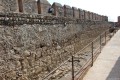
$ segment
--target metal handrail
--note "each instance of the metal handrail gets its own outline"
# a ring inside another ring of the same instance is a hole
[[[67,60],[62,63],[56,68],[53,70],[42,79],[43,80],[47,79],[48,77],[49,76],[58,69],[70,60],[71,60],[71,58],[70,56]],[[80,53],[89,46],[93,43],[98,39],[99,39],[101,35],[105,34],[106,35],[106,32],[110,29],[105,30],[103,33],[102,33],[96,38],[91,42],[79,51],[78,53]],[[81,66],[83,67],[79,69],[78,72],[76,72],[73,78],[77,76],[78,74],[84,70],[84,68],[89,62],[92,58],[91,56],[87,61],[85,65]],[[97,52],[101,46],[100,46],[94,51],[92,51],[94,52],[92,53],[96,55],[93,55],[93,56],[97,55],[98,54],[95,54]],[[77,55],[75,54],[71,55],[74,57]],[[90,64],[87,66],[88,67]],[[105,36],[105,37],[106,37],[107,36]],[[106,41],[105,40],[105,42],[106,42]],[[93,60],[94,60],[94,59],[93,58]],[[91,62],[90,61],[90,63],[91,63]],[[73,64],[74,64],[74,63],[73,62]]]
[[[79,77],[82,75],[83,72],[86,68],[89,67],[89,65],[93,66],[93,63],[95,58],[94,57],[96,57],[98,53],[96,53],[100,49],[101,45],[92,53],[96,55],[94,55],[87,60],[86,64],[82,66],[82,68],[79,69],[78,72],[75,74],[75,78],[81,72],[80,76]],[[102,34],[100,34],[100,36],[97,37],[95,40],[94,39],[92,43],[94,42],[94,41],[97,40],[97,38],[99,38],[103,34],[105,33],[105,37],[106,37],[106,31],[108,31],[109,29],[104,32]],[[94,59],[92,61],[90,61],[92,58]],[[106,41],[105,41],[106,44]],[[93,57],[93,56],[95,56]],[[92,63],[92,65],[91,64]],[[105,40],[106,40],[106,39]],[[96,53],[96,54],[95,53]],[[89,64],[88,63],[89,63]],[[88,65],[87,64],[88,64]],[[87,66],[86,65],[87,65]],[[85,66],[86,66],[86,67]],[[85,67],[85,68],[84,67]],[[73,80],[74,80],[74,79]]]
[[[60,65],[49,73],[49,74],[45,76],[42,80],[44,80],[54,72],[58,69],[63,65],[68,62],[71,58],[72,57],[69,58],[65,61],[62,63],[60,64],[62,65]],[[81,52],[90,45],[92,44],[90,43],[92,43],[99,38],[99,36],[96,38],[91,42],[79,51],[78,53]],[[107,30],[105,31],[101,34],[100,35],[104,34],[106,31],[109,31]],[[71,55],[73,56],[77,55],[75,54]]]
[[[42,80],[46,79],[47,77],[58,69],[68,61],[72,58],[68,58],[67,60],[62,63],[56,68],[49,73],[49,74],[45,76]]]

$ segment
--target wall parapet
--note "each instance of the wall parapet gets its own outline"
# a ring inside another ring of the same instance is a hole
[[[83,21],[80,19],[76,19],[64,17],[60,17],[50,16],[45,16],[38,14],[34,15],[36,14],[30,14],[16,13],[0,13],[0,25],[11,25],[9,26],[16,25],[31,24],[52,24],[50,25],[57,24],[66,24],[79,23],[77,24],[85,22],[87,23],[88,22],[93,22],[95,21],[91,21],[87,20]],[[97,22],[101,22],[103,21],[99,21]]]
[[[68,5],[64,5],[64,6],[59,3],[55,2],[51,5],[47,0],[36,0],[38,1],[34,0],[14,0],[16,1],[8,0],[10,1],[2,0],[4,1],[0,1],[0,12],[8,13],[6,12],[13,13],[23,13],[27,14],[25,13],[32,14],[40,14],[48,16],[64,17],[68,17],[84,20],[99,21],[108,21],[108,17],[107,16],[103,16],[101,15],[96,13],[91,12],[91,16],[90,14],[89,11],[84,10],[80,10],[80,8],[72,7],[71,7]],[[50,9],[54,9],[53,10],[50,14],[49,11]],[[81,11],[84,13],[79,12]],[[101,18],[100,18],[101,16],[103,17]],[[94,17],[89,17],[92,16]]]

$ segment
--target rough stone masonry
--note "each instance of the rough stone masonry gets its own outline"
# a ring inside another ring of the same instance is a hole
[[[108,22],[104,21],[82,21],[78,22],[75,18],[75,22],[67,22],[69,19],[65,22],[67,23],[65,25],[63,21],[59,22],[61,18],[59,18],[57,24],[54,24],[55,21],[51,21],[51,24],[46,23],[46,22],[41,20],[38,24],[27,24],[27,22],[23,24],[5,25],[1,24],[0,27],[0,80],[43,80],[41,79],[50,72],[60,64],[70,57],[72,55],[77,52],[95,38],[101,33],[107,29],[111,26]],[[14,0],[0,0],[0,11],[6,14],[9,12],[11,13],[18,12],[18,6],[16,1]],[[31,13],[36,13],[37,10],[34,9],[35,7],[32,1],[34,2],[34,0],[26,0],[22,1],[24,2],[23,6],[26,6],[23,8],[25,12]],[[5,16],[0,17],[0,23],[2,19],[3,22],[8,22],[12,23],[13,18],[9,18]],[[22,23],[23,18],[19,17],[18,21],[20,20]],[[34,14],[32,15],[36,15],[38,14]]]
[[[78,24],[70,24],[64,27],[61,24],[57,25],[25,25],[27,24],[17,26],[17,24],[14,28],[9,26],[0,26],[0,74],[1,80],[40,80],[52,70],[56,67],[62,62],[64,61],[70,56],[81,49],[81,47],[85,46],[87,44],[100,34],[102,32],[108,28],[105,26],[111,26],[107,23],[102,23],[100,24],[93,25],[87,24],[88,25]],[[89,33],[86,32],[89,31]]]

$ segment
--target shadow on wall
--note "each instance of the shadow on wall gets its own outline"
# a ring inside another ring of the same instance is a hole
[[[117,61],[111,71],[106,80],[120,80],[120,56]]]

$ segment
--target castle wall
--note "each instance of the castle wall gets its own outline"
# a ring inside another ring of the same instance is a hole
[[[67,24],[65,27],[64,24],[56,24],[52,25],[42,24],[35,24],[29,25],[30,24],[17,25],[13,26],[15,27],[10,26],[6,26],[0,25],[0,51],[1,49],[0,54],[0,79],[3,80],[11,80],[15,79],[22,80],[42,80],[43,76],[44,78],[46,73],[47,74],[54,69],[64,61],[68,59],[70,55],[76,54],[73,52],[76,52],[80,50],[84,46],[91,42],[91,38],[95,38],[101,33],[105,30],[109,28],[110,24],[106,22],[96,23],[85,23],[87,22],[78,24],[75,23]],[[56,75],[55,78],[59,76],[57,75]]]
[[[99,14],[91,12],[85,10],[77,9],[76,7],[72,7],[72,9],[69,5],[65,5],[63,6],[59,3],[55,2],[51,5],[47,0],[37,0],[39,1],[33,0],[1,0],[0,3],[0,12],[7,13],[17,13],[32,14],[40,14],[44,16],[50,16],[63,17],[74,18],[82,20],[100,21],[108,21],[108,17],[106,16],[101,16],[104,18],[100,18]],[[50,13],[48,12],[52,7],[53,11],[54,12]]]
[[[80,10],[76,9],[77,13],[75,11],[73,17],[73,11],[71,7],[65,5],[64,8],[61,4],[57,3],[53,4],[53,6],[50,6],[49,3],[45,4],[41,1],[39,5],[39,7],[35,0],[0,0],[0,80],[42,80],[42,78],[63,62],[69,58],[72,55],[76,53],[86,45],[89,43],[104,31],[108,29],[111,25],[108,22],[108,18],[107,16],[103,16],[101,17],[102,21],[99,21],[99,17],[100,16],[95,13],[90,14],[84,10]],[[55,14],[51,16],[45,16],[48,15],[47,11],[49,7],[53,7],[55,12]],[[78,17],[79,15],[80,17],[80,23],[78,19]],[[86,21],[91,19],[91,22]]]

